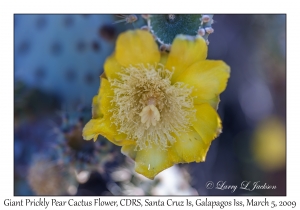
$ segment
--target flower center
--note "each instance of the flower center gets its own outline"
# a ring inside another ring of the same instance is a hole
[[[111,120],[118,127],[118,131],[126,134],[128,138],[136,141],[137,145],[136,149],[143,149],[149,147],[154,143],[161,146],[163,150],[175,141],[174,136],[189,129],[194,112],[193,99],[190,95],[193,90],[182,83],[171,84],[172,72],[164,68],[162,64],[155,66],[149,65],[147,66],[141,65],[132,66],[125,68],[119,73],[120,79],[115,79],[111,81],[111,85],[114,91],[114,96],[112,102],[115,108],[109,111],[113,112]]]

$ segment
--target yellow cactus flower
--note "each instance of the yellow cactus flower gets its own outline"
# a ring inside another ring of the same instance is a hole
[[[174,41],[169,54],[160,52],[154,38],[149,32],[140,30],[123,32],[117,39],[115,53],[108,57],[104,65],[104,72],[101,78],[99,93],[93,98],[93,116],[83,129],[83,136],[85,140],[96,139],[101,134],[113,143],[122,147],[121,152],[135,160],[135,171],[149,178],[153,179],[160,172],[178,163],[200,162],[204,161],[212,140],[216,138],[221,131],[221,121],[216,111],[219,101],[219,95],[226,87],[230,72],[230,68],[223,61],[211,60],[205,60],[207,55],[207,46],[204,39],[200,36],[192,37],[179,34]]]
[[[261,169],[268,172],[281,170],[281,169],[285,168],[286,160],[286,134],[285,127],[281,121],[275,116],[270,116],[264,120],[260,122],[257,128],[254,133],[254,137],[251,145],[252,153],[256,162]]]

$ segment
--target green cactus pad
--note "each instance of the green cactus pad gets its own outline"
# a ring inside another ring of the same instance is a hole
[[[172,15],[166,14],[164,15],[151,15],[148,21],[148,25],[150,26],[151,30],[152,33],[156,36],[158,41],[162,44],[171,44],[176,35],[181,34],[192,35],[196,35],[200,25],[201,25],[201,19],[200,21],[201,16],[200,14],[194,15],[190,15],[178,14]]]
[[[145,18],[148,24],[147,28],[155,37],[159,44],[161,44],[161,50],[164,51],[169,49],[176,35],[181,34],[193,36],[200,35],[204,38],[207,44],[209,44],[208,37],[214,31],[212,27],[213,21],[213,14],[196,14],[192,15],[182,14],[166,14],[164,15],[149,15]]]

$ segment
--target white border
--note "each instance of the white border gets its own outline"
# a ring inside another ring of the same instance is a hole
[[[287,13],[287,102],[287,197],[268,197],[268,200],[299,200],[298,195],[300,186],[298,180],[300,174],[299,165],[299,159],[298,155],[300,150],[299,141],[299,132],[300,104],[298,99],[299,95],[299,68],[298,63],[300,55],[298,51],[299,47],[299,31],[297,27],[299,24],[299,13],[296,9],[298,4],[286,1],[268,1],[254,0],[243,3],[239,0],[231,1],[213,0],[215,1],[156,1],[158,2],[137,0],[133,1],[100,1],[83,1],[79,2],[73,1],[59,1],[55,0],[47,1],[18,0],[12,1],[6,1],[2,0],[0,4],[1,11],[0,26],[1,24],[0,41],[1,52],[0,85],[1,106],[0,110],[1,122],[1,143],[0,162],[1,168],[0,189],[0,203],[1,209],[16,209],[17,207],[3,207],[3,198],[8,198],[16,200],[25,199],[29,197],[13,197],[13,14],[18,13],[120,13],[198,13],[202,12],[211,13],[245,13],[249,14],[256,13]],[[209,197],[210,200],[233,200],[233,197]],[[85,197],[77,197],[76,200],[92,200],[95,198]],[[54,199],[63,200],[71,199],[68,197],[57,197]],[[240,200],[245,200],[249,197],[234,197]],[[114,200],[117,198],[107,196],[106,200]],[[263,197],[253,197],[258,200],[263,200]],[[98,209],[101,207],[90,207],[87,209]],[[141,207],[128,207],[128,209],[137,209]],[[25,207],[22,209],[32,209],[32,207]],[[158,209],[162,209],[167,207],[154,207]],[[190,200],[198,199],[195,197],[191,197]],[[165,200],[169,197],[160,197]],[[50,207],[46,209],[54,209],[54,207]],[[181,207],[170,207],[173,208],[183,208]],[[51,196],[46,198],[50,200]],[[175,199],[181,199],[179,196]]]

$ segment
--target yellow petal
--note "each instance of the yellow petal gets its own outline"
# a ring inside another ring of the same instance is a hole
[[[112,96],[113,94],[112,89],[111,91],[110,85],[107,79],[101,78],[101,82],[98,94],[93,99],[92,107],[92,111],[93,119],[90,120],[85,126],[83,130],[83,137],[85,140],[89,140],[93,138],[95,142],[97,139],[98,135],[102,135],[108,139],[114,139],[114,136],[117,135],[117,130],[115,126],[111,126],[111,124],[110,120],[111,114],[109,111],[112,107],[110,102],[111,98],[108,96]]]
[[[109,81],[103,77],[101,77],[101,83],[98,95],[93,98],[93,103],[92,107],[93,119],[88,122],[85,126],[83,130],[83,138],[87,140],[92,139],[97,140],[98,135],[102,135],[113,143],[119,146],[132,144],[136,142],[128,139],[126,135],[118,132],[115,124],[111,123],[111,119],[112,113],[110,110],[114,108],[111,102],[112,98],[114,94],[113,90],[111,88]]]
[[[104,64],[104,70],[105,74],[108,79],[114,79],[119,77],[118,74],[118,73],[122,71],[122,67],[117,61],[115,54],[113,54],[107,58]]]
[[[99,95],[97,95],[93,97],[92,104],[92,117],[93,119],[102,118],[103,116],[103,114],[100,109],[100,99]]]
[[[92,119],[87,123],[83,129],[83,138],[86,140],[91,140],[93,137],[94,141],[97,140],[98,135],[101,135],[110,140],[113,139],[114,139],[114,137],[117,133],[115,126],[111,126],[110,120],[105,117],[104,118],[98,119]]]
[[[194,107],[196,110],[196,121],[192,122],[193,126],[193,127],[201,137],[203,141],[207,144],[210,144],[212,140],[216,138],[220,133],[222,128],[221,121],[217,113],[214,108],[213,108],[208,104],[202,104],[200,105],[195,105]]]
[[[168,59],[169,54],[166,52],[161,52],[160,62],[158,62],[162,64],[165,65]]]
[[[174,66],[174,73],[172,78],[172,82],[180,75],[190,66],[196,62],[198,61],[205,60],[207,56],[207,46],[204,39],[200,36],[196,36],[196,38],[194,39],[190,39],[189,36],[182,35],[178,35],[173,42],[169,56],[166,65],[167,70],[172,70]]]
[[[122,146],[121,152],[123,152],[121,153],[129,157],[134,160],[135,160],[137,152],[136,150],[135,152],[135,148],[137,146],[134,144],[130,144],[132,145],[128,145]]]
[[[108,80],[104,78],[101,78],[101,82],[98,97],[100,101],[99,105],[98,105],[102,113],[106,116],[110,116],[113,114],[108,110],[111,110],[113,108],[113,104],[111,102],[112,98],[113,100],[114,93],[113,89],[112,89],[110,84]],[[94,107],[94,104],[93,105]]]
[[[178,136],[176,136],[176,141],[172,146],[170,150],[170,153],[174,162],[179,163],[187,163],[196,161],[197,162],[205,161],[206,155],[210,146],[210,143],[205,143],[200,136],[195,130],[195,129],[191,127],[189,132],[183,132]]]
[[[214,95],[216,96],[210,99],[201,99],[199,98],[195,99],[194,97],[194,104],[201,104],[205,103],[210,104],[216,111],[218,108],[218,104],[219,106],[220,99],[219,95]]]
[[[103,136],[113,143],[119,146],[134,144],[134,141],[130,140],[127,139],[126,136],[119,134],[115,125],[111,123],[109,118],[106,117],[99,119],[92,119],[87,123],[83,129],[83,137],[85,140],[89,140],[94,139],[95,142],[96,141],[99,134]]]
[[[94,96],[92,102],[92,117],[93,119],[102,118],[104,114],[106,115],[110,115],[112,114],[108,111],[112,109],[111,101],[114,94],[113,90],[111,88],[110,84],[107,79],[106,79],[103,77],[101,77],[100,87],[98,91],[98,95]]]
[[[152,35],[148,31],[138,30],[130,30],[121,34],[118,39],[116,43],[116,59],[121,65],[126,67],[130,65],[143,64],[154,64],[160,62],[160,53],[157,45]]]
[[[114,136],[113,140],[110,140],[114,143],[119,146],[130,145],[137,143],[134,140],[128,139],[127,135],[123,133],[118,133],[118,134]]]
[[[172,160],[170,158],[168,150],[163,150],[159,148],[159,146],[152,144],[152,148],[142,149],[144,150],[137,151],[135,160],[136,162],[135,168],[136,172],[141,174],[149,178],[150,179],[154,179],[155,176],[162,171],[172,166],[173,164]]]
[[[203,100],[209,100],[213,99],[218,95],[225,90],[230,73],[230,69],[228,65],[226,65],[223,61],[211,60],[206,60],[204,61],[200,61],[192,65],[175,80],[177,82],[184,82],[184,83],[194,87],[191,95],[196,97],[194,99],[194,103],[197,104],[203,103]]]

